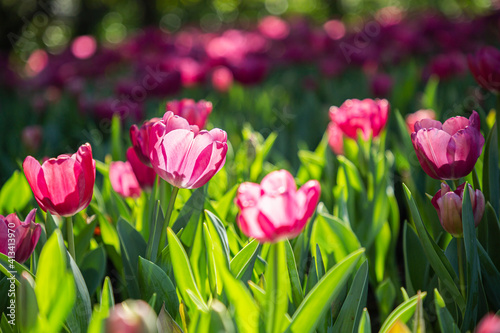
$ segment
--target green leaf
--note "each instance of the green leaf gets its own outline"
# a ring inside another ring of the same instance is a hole
[[[439,78],[437,76],[433,75],[432,75],[428,81],[425,87],[424,93],[421,100],[422,104],[422,108],[425,109],[437,110],[438,108],[437,102],[436,100],[437,90],[439,82]]]
[[[239,184],[236,184],[221,198],[215,202],[212,203],[213,206],[216,212],[217,212],[221,219],[225,220],[226,219],[230,209],[233,204],[233,200],[236,194]]]
[[[81,272],[86,283],[88,289],[89,295],[93,295],[102,282],[105,274],[106,268],[106,255],[103,247],[101,245],[95,249],[91,251],[84,257],[80,266]]]
[[[203,223],[204,233],[205,247],[207,251],[208,265],[208,279],[211,291],[213,295],[221,295],[223,287],[222,281],[219,270],[217,266],[216,262],[218,262],[222,265],[226,266],[227,264],[223,256],[215,254],[216,250],[215,249],[215,245],[210,232],[206,223]]]
[[[23,210],[27,205],[32,197],[31,189],[23,173],[18,170],[16,170],[8,180],[4,184],[0,191],[0,215],[7,215],[14,212],[18,212]]]
[[[182,228],[183,230],[181,237],[182,242],[189,247],[191,247],[193,243],[195,236],[197,227],[199,223],[198,222],[203,211],[207,193],[207,185],[202,186],[194,191],[180,212],[175,222],[172,227],[173,233],[178,233]]]
[[[367,308],[364,308],[362,314],[358,329],[358,332],[361,333],[371,333],[371,326],[370,317]]]
[[[83,258],[86,250],[89,248],[90,242],[94,234],[94,231],[97,224],[98,219],[94,217],[91,222],[85,225],[85,226],[78,234],[75,238],[75,250],[77,258]]]
[[[146,252],[146,244],[140,233],[136,230],[126,221],[120,218],[118,221],[117,230],[120,240],[120,245],[125,276],[125,280],[130,298],[139,298],[140,294],[138,282],[138,263],[139,257],[144,257]]]
[[[267,263],[268,263],[265,277],[266,279],[266,332],[282,332],[283,320],[284,316],[287,312],[288,306],[288,301],[287,292],[290,282],[287,274],[284,273],[287,271],[286,251],[284,242],[283,241],[271,245],[268,255]]]
[[[114,161],[120,161],[124,155],[122,149],[122,139],[121,120],[119,115],[118,114],[114,114],[112,118],[111,125],[111,129],[112,157]]]
[[[204,312],[208,312],[208,308],[202,297],[196,284],[195,280],[188,257],[180,241],[171,228],[167,228],[167,233],[168,241],[173,269],[178,289],[184,301],[189,305],[196,307]]]
[[[465,301],[454,281],[458,281],[456,274],[447,258],[439,247],[430,237],[423,224],[414,200],[408,188],[403,184],[407,201],[410,208],[417,231],[425,254],[430,264],[440,279],[444,286],[450,293],[456,303],[462,311],[465,311]]]
[[[2,253],[0,253],[0,272],[2,272],[5,276],[10,277],[13,272],[16,279],[16,284],[19,285],[20,278],[22,273],[25,272],[29,273],[34,279],[34,276],[24,265],[20,264],[14,260],[11,261],[9,257]],[[11,265],[15,265],[12,269]]]
[[[88,327],[90,322],[92,313],[90,296],[84,279],[76,263],[67,251],[66,253],[68,263],[68,267],[72,272],[75,283],[76,298],[75,305],[72,310],[66,321],[68,327],[70,328],[71,332],[87,332]]]
[[[51,237],[47,241],[40,255],[38,270],[36,276],[35,294],[38,301],[39,313],[40,313],[38,329],[42,332],[57,332],[62,328],[64,321],[71,312],[76,300],[76,295],[75,280],[71,273],[68,271],[66,261],[66,251],[60,230],[55,230]]]
[[[356,274],[347,296],[343,304],[338,317],[333,327],[333,332],[358,332],[358,324],[363,314],[363,309],[366,305],[368,286],[368,261],[365,260],[361,265]]]
[[[411,295],[415,295],[417,290],[424,290],[425,281],[425,272],[427,271],[428,263],[425,257],[421,255],[424,251],[417,235],[411,226],[407,222],[404,224],[403,237],[403,245],[406,283],[406,287]]]
[[[160,305],[165,305],[169,313],[176,313],[179,306],[179,303],[175,287],[170,279],[164,271],[159,266],[148,260],[143,258],[139,258],[139,285],[143,299],[147,299],[152,296],[152,294],[156,293]]]
[[[497,216],[500,214],[500,195],[499,191],[500,177],[498,165],[499,165],[498,140],[497,139],[497,123],[495,123],[488,136],[486,142],[484,149],[483,174],[483,192],[486,200],[489,201],[494,209]],[[500,113],[500,110],[496,111]]]
[[[488,254],[481,245],[482,244],[478,243],[478,247],[479,259],[481,266],[481,274],[485,288],[488,291],[486,295],[490,303],[496,308],[500,308],[500,288],[497,287],[500,285],[500,273],[495,266],[488,255]]]
[[[38,313],[39,313],[37,300],[36,295],[34,290],[35,284],[33,277],[27,273],[23,273],[20,282],[20,287],[18,291],[17,300],[18,302],[17,307],[18,311],[19,319],[18,321],[23,332],[30,332],[35,326],[37,322]]]
[[[104,281],[102,290],[101,294],[100,303],[101,312],[103,310],[107,317],[108,315],[110,310],[114,307],[115,303],[114,297],[113,290],[110,278],[107,276]]]
[[[460,331],[455,323],[453,318],[446,307],[446,305],[442,297],[439,293],[437,289],[434,289],[434,298],[436,313],[438,318],[439,326],[442,332],[448,332],[459,333]]]
[[[394,302],[396,298],[396,290],[394,285],[390,278],[388,278],[378,285],[375,292],[379,307],[380,313],[380,317],[385,318],[393,308]]]
[[[463,194],[462,213],[462,220],[467,268],[467,301],[462,329],[473,329],[477,321],[479,292],[479,262],[477,250],[477,242],[470,193],[471,195],[468,183],[466,183]]]
[[[160,205],[160,201],[158,199],[154,205],[153,212],[149,222],[150,223],[149,230],[150,230],[149,239],[147,243],[146,256],[149,259],[154,262],[156,260],[161,239],[160,238],[162,234],[162,228],[168,227],[163,225],[165,218],[162,210]]]
[[[207,219],[208,223],[207,225],[213,240],[215,242],[217,254],[225,258],[227,264],[229,264],[229,244],[227,234],[223,224],[216,215],[209,211],[205,209],[206,220]]]
[[[230,268],[231,272],[235,275],[235,278],[244,281],[248,281],[251,277],[252,269],[260,249],[260,244],[255,238],[236,254],[230,262]]]
[[[319,320],[329,307],[344,286],[362,254],[364,253],[364,248],[354,252],[345,258],[328,271],[323,277],[306,296],[292,318],[292,322],[286,332],[312,332],[315,328]]]
[[[285,243],[286,255],[288,271],[291,285],[292,299],[295,306],[299,306],[302,301],[303,301],[304,297],[297,268],[295,257],[289,240],[286,240]]]
[[[211,316],[209,332],[222,332],[231,333],[235,332],[235,328],[229,312],[222,302],[215,299],[211,304],[210,312]]]
[[[157,323],[158,329],[159,327],[159,332],[164,333],[168,332],[173,333],[183,333],[182,329],[179,326],[171,316],[167,310],[166,312],[165,305],[163,305],[161,310],[158,316]]]
[[[397,321],[402,321],[400,322],[406,323],[413,315],[417,306],[419,299],[424,299],[426,295],[426,291],[418,294],[406,301],[399,305],[387,318],[384,322],[379,332],[380,333],[385,333],[390,332],[391,329]]]
[[[262,167],[266,158],[270,151],[278,135],[276,132],[271,132],[266,139],[263,144],[256,147],[256,155],[254,160],[250,167],[250,181],[257,181],[262,171]]]

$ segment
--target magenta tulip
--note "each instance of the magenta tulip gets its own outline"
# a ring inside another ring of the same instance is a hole
[[[116,161],[111,163],[109,171],[109,177],[113,190],[119,194],[124,197],[128,197],[135,198],[139,197],[141,193],[141,189],[138,181],[129,162]]]
[[[156,178],[156,174],[153,168],[149,167],[140,161],[133,147],[129,147],[126,153],[127,160],[130,164],[139,184],[142,189],[149,189],[154,186],[154,182]]]
[[[484,143],[484,138],[480,132],[480,121],[478,113],[474,111],[469,119],[459,116],[448,119],[444,124],[438,121],[429,119],[424,119],[415,123],[414,128],[415,132],[411,133],[411,139],[419,161],[424,171],[431,177],[437,179],[457,179],[467,176],[472,170],[477,160],[481,154]]]
[[[35,222],[36,213],[36,209],[32,209],[26,218],[22,223],[15,213],[13,213],[5,217],[0,214],[0,252],[10,257],[14,256],[16,261],[23,264],[32,254],[38,242],[41,232],[41,226]]]
[[[131,126],[130,131],[130,136],[133,147],[137,155],[141,162],[150,167],[151,167],[151,163],[149,159],[149,133],[151,126],[155,123],[161,119],[159,118],[152,118],[152,119],[145,121],[140,128],[135,124]]]
[[[475,330],[475,333],[500,333],[500,316],[498,316],[493,313],[490,313],[483,317],[483,318],[478,325]]]
[[[287,238],[293,238],[299,235],[314,212],[319,200],[320,192],[320,184],[315,180],[309,181],[298,190],[293,176],[287,170],[278,170],[270,173],[264,177],[260,185],[248,182],[242,183],[239,188],[235,202],[240,211],[237,220],[239,227],[246,236],[255,238],[262,242],[275,242]]]
[[[186,119],[190,125],[196,125],[200,129],[206,128],[205,127],[208,117],[212,111],[212,103],[207,101],[203,100],[196,102],[192,99],[184,99],[180,100],[174,100],[167,102],[166,107],[166,111],[172,111],[174,114]]]
[[[175,187],[191,189],[198,188],[207,183],[225,164],[227,148],[227,135],[225,131],[216,128],[209,131],[203,130],[198,132],[198,126],[190,126],[187,120],[168,110],[163,118],[151,127],[149,138],[150,161],[156,173],[163,179]]]
[[[463,232],[462,221],[462,202],[465,185],[465,183],[457,187],[456,191],[451,191],[449,186],[445,183],[441,183],[441,189],[435,195],[431,201],[437,211],[443,229],[455,237],[462,237]],[[469,183],[469,190],[473,213],[475,226],[477,227],[483,215],[485,206],[485,200],[481,190],[473,190],[471,185]]]
[[[344,142],[343,133],[339,128],[334,122],[330,122],[327,129],[328,137],[328,142],[330,147],[335,154],[339,155],[343,155],[344,153],[344,145],[343,147]]]
[[[351,99],[345,101],[340,107],[332,106],[329,112],[332,122],[336,123],[345,135],[355,140],[358,138],[358,130],[361,131],[362,137],[366,140],[372,135],[373,137],[377,137],[385,126],[389,115],[389,104],[387,100],[383,99],[374,99],[376,100],[368,99],[361,100],[355,99]]]
[[[25,159],[23,165],[24,172],[37,202],[43,210],[55,215],[66,216],[71,216],[84,209],[89,205],[92,198],[96,172],[95,162],[92,157],[92,150],[90,144],[86,143],[79,148],[78,152],[72,155],[61,155],[56,158],[52,158],[45,161],[41,166],[37,160],[30,156]]]
[[[490,46],[487,46],[480,49],[476,54],[468,56],[468,62],[469,68],[475,79],[483,88],[497,94],[500,94],[500,50]]]

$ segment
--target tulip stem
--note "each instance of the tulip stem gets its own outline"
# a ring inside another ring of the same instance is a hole
[[[174,204],[180,188],[173,186],[169,202],[165,216],[165,217],[162,228],[161,229],[161,238],[159,239],[164,240],[166,237],[166,228],[169,226],[171,217],[174,208]],[[158,254],[160,254],[162,250],[162,246],[158,246]],[[160,243],[162,242],[161,240]]]
[[[460,290],[465,299],[466,296],[465,283],[464,275],[463,258],[463,238],[457,238],[457,256],[458,264],[459,276]]]
[[[66,218],[67,237],[68,247],[68,249],[70,254],[75,261],[76,261],[76,257],[74,241],[73,224],[72,217],[70,216]]]

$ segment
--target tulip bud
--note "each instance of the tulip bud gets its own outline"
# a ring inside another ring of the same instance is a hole
[[[308,181],[298,191],[293,177],[287,170],[273,171],[265,176],[260,184],[246,182],[240,185],[235,202],[240,211],[237,220],[239,227],[246,236],[255,238],[262,242],[275,242],[287,238],[293,238],[300,234],[315,210],[320,197],[320,184],[315,180]]]
[[[36,213],[36,209],[32,209],[23,223],[14,212],[5,217],[0,214],[0,252],[10,257],[15,256],[15,260],[20,263],[24,263],[30,257],[34,250],[41,234],[41,226],[35,222]]]
[[[476,328],[475,333],[499,333],[500,331],[500,317],[492,313],[491,313],[483,317],[483,318],[480,322]]]
[[[451,191],[449,186],[445,183],[441,183],[441,189],[436,193],[431,202],[436,209],[443,229],[455,237],[459,238],[463,236],[462,213],[462,203],[465,183],[457,187],[456,191]],[[484,196],[480,190],[473,190],[471,185],[469,184],[469,190],[474,219],[475,228],[477,227],[481,220],[484,212],[485,204]]]
[[[128,300],[116,305],[111,311],[110,315],[106,320],[105,326],[106,328],[106,333],[157,333],[157,328],[156,324],[157,318],[156,314],[149,304],[142,300]]]
[[[92,151],[89,143],[83,145],[79,148],[78,152],[72,155],[61,155],[56,158],[51,158],[45,161],[41,166],[37,160],[30,156],[25,159],[23,165],[23,170],[37,202],[44,211],[49,211],[51,214],[63,216],[71,216],[86,208],[89,205],[92,198],[96,172],[95,162],[92,157]]]
[[[124,162],[119,161],[110,163],[109,175],[110,181],[114,191],[124,197],[129,197],[136,198],[140,196],[141,192],[141,188],[129,162]]]

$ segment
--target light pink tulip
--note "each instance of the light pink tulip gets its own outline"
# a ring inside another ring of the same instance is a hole
[[[173,112],[169,111],[164,114],[163,119],[152,126],[149,135],[149,142],[150,160],[153,168],[160,177],[175,187],[191,189],[200,187],[207,183],[225,164],[227,148],[227,135],[225,131],[217,128],[208,131],[204,130],[198,131],[198,126],[190,126],[187,120],[179,116],[175,116]]]
[[[110,163],[109,175],[110,181],[114,191],[124,197],[128,197],[135,198],[139,197],[141,193],[141,189],[138,181],[129,162],[118,161]]]
[[[262,242],[275,242],[287,238],[293,238],[299,235],[314,212],[318,203],[321,189],[319,183],[315,180],[308,181],[298,191],[293,177],[287,170],[278,170],[270,173],[264,177],[260,185],[248,182],[242,183],[239,188],[235,202],[240,211],[237,220],[239,227],[246,236],[255,238]]]
[[[429,109],[423,109],[407,115],[405,118],[406,123],[408,127],[410,134],[414,132],[414,127],[415,123],[424,119],[430,119],[434,120],[436,119],[436,115],[434,111]]]
[[[500,333],[500,317],[492,313],[489,313],[489,314],[483,317],[483,318],[478,325],[475,330],[475,333]]]

